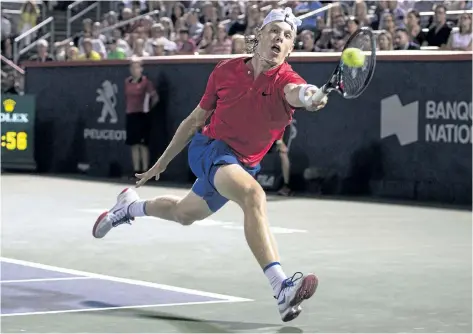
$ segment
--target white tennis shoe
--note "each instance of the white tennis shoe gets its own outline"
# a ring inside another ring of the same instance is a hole
[[[138,195],[133,189],[125,188],[117,197],[117,204],[108,211],[106,211],[99,216],[95,223],[93,227],[92,233],[95,238],[102,238],[113,228],[125,223],[131,225],[131,221],[133,221],[135,217],[131,217],[128,211],[130,204],[140,199]]]
[[[300,305],[303,301],[310,298],[315,292],[318,285],[318,278],[313,274],[304,275],[298,271],[297,273],[283,281],[280,292],[276,298],[278,302],[279,311],[283,322],[287,322],[293,320],[301,313],[302,309]]]

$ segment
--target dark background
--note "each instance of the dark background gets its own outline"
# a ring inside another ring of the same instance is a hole
[[[370,86],[359,99],[347,100],[333,94],[326,108],[316,114],[298,109],[295,113],[297,136],[292,143],[290,152],[293,186],[300,190],[311,190],[309,182],[305,182],[302,175],[306,168],[311,167],[323,171],[320,192],[330,194],[351,194],[460,203],[471,203],[472,159],[471,144],[427,143],[424,139],[425,101],[471,101],[472,82],[470,74],[472,70],[471,60],[392,61],[380,59]],[[84,141],[82,132],[85,127],[124,129],[124,106],[123,83],[129,73],[127,64],[102,64],[98,66],[78,66],[72,65],[55,67],[51,64],[45,67],[29,66],[26,71],[26,94],[36,94],[37,114],[37,127],[36,157],[39,173],[77,173],[79,163],[90,163],[89,174],[99,176],[131,175],[130,156],[127,148],[122,142],[104,141]],[[215,61],[187,63],[154,61],[145,65],[145,74],[155,83],[162,100],[152,112],[152,139],[150,147],[151,159],[155,160],[166,147],[179,124],[198,104]],[[403,105],[419,100],[419,142],[401,147],[395,135],[380,140],[380,100],[395,94],[399,96]],[[96,101],[96,91],[106,79],[118,85],[118,100],[116,108],[120,121],[116,124],[98,124],[96,120],[101,114],[102,104]],[[290,64],[310,83],[322,85],[336,65],[334,56],[333,61],[296,61]],[[177,182],[193,182],[193,176],[187,165],[187,149],[169,165],[162,179]],[[278,171],[279,161],[269,154],[263,163],[263,170]],[[456,123],[450,120],[443,123]]]

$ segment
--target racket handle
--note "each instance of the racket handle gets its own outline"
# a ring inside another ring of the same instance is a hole
[[[322,101],[322,99],[328,95],[328,91],[326,94],[325,91],[325,86],[324,86],[317,90],[315,94],[313,94],[311,98],[312,102],[314,102],[318,103]]]

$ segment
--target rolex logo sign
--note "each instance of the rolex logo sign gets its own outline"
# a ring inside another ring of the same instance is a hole
[[[10,99],[3,100],[4,110],[9,113],[14,111],[14,110],[16,103],[14,100]]]
[[[22,109],[24,109],[20,104],[19,109],[20,112],[17,112],[13,113],[14,110],[17,103],[15,100],[8,98],[3,101],[3,109],[1,113],[0,114],[0,119],[1,123],[28,123],[28,114],[26,113],[21,113]]]

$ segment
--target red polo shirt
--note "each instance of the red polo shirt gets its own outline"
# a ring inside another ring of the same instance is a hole
[[[295,109],[287,103],[283,89],[288,83],[301,84],[307,83],[286,62],[275,68],[261,74],[255,80],[252,65],[245,63],[251,58],[237,58],[220,62],[210,75],[205,92],[200,102],[200,107],[206,111],[215,110],[211,117],[209,124],[204,127],[203,134],[211,138],[221,140],[231,147],[241,162],[249,166],[255,166],[260,162],[276,140],[282,138],[286,126],[290,123]]]

